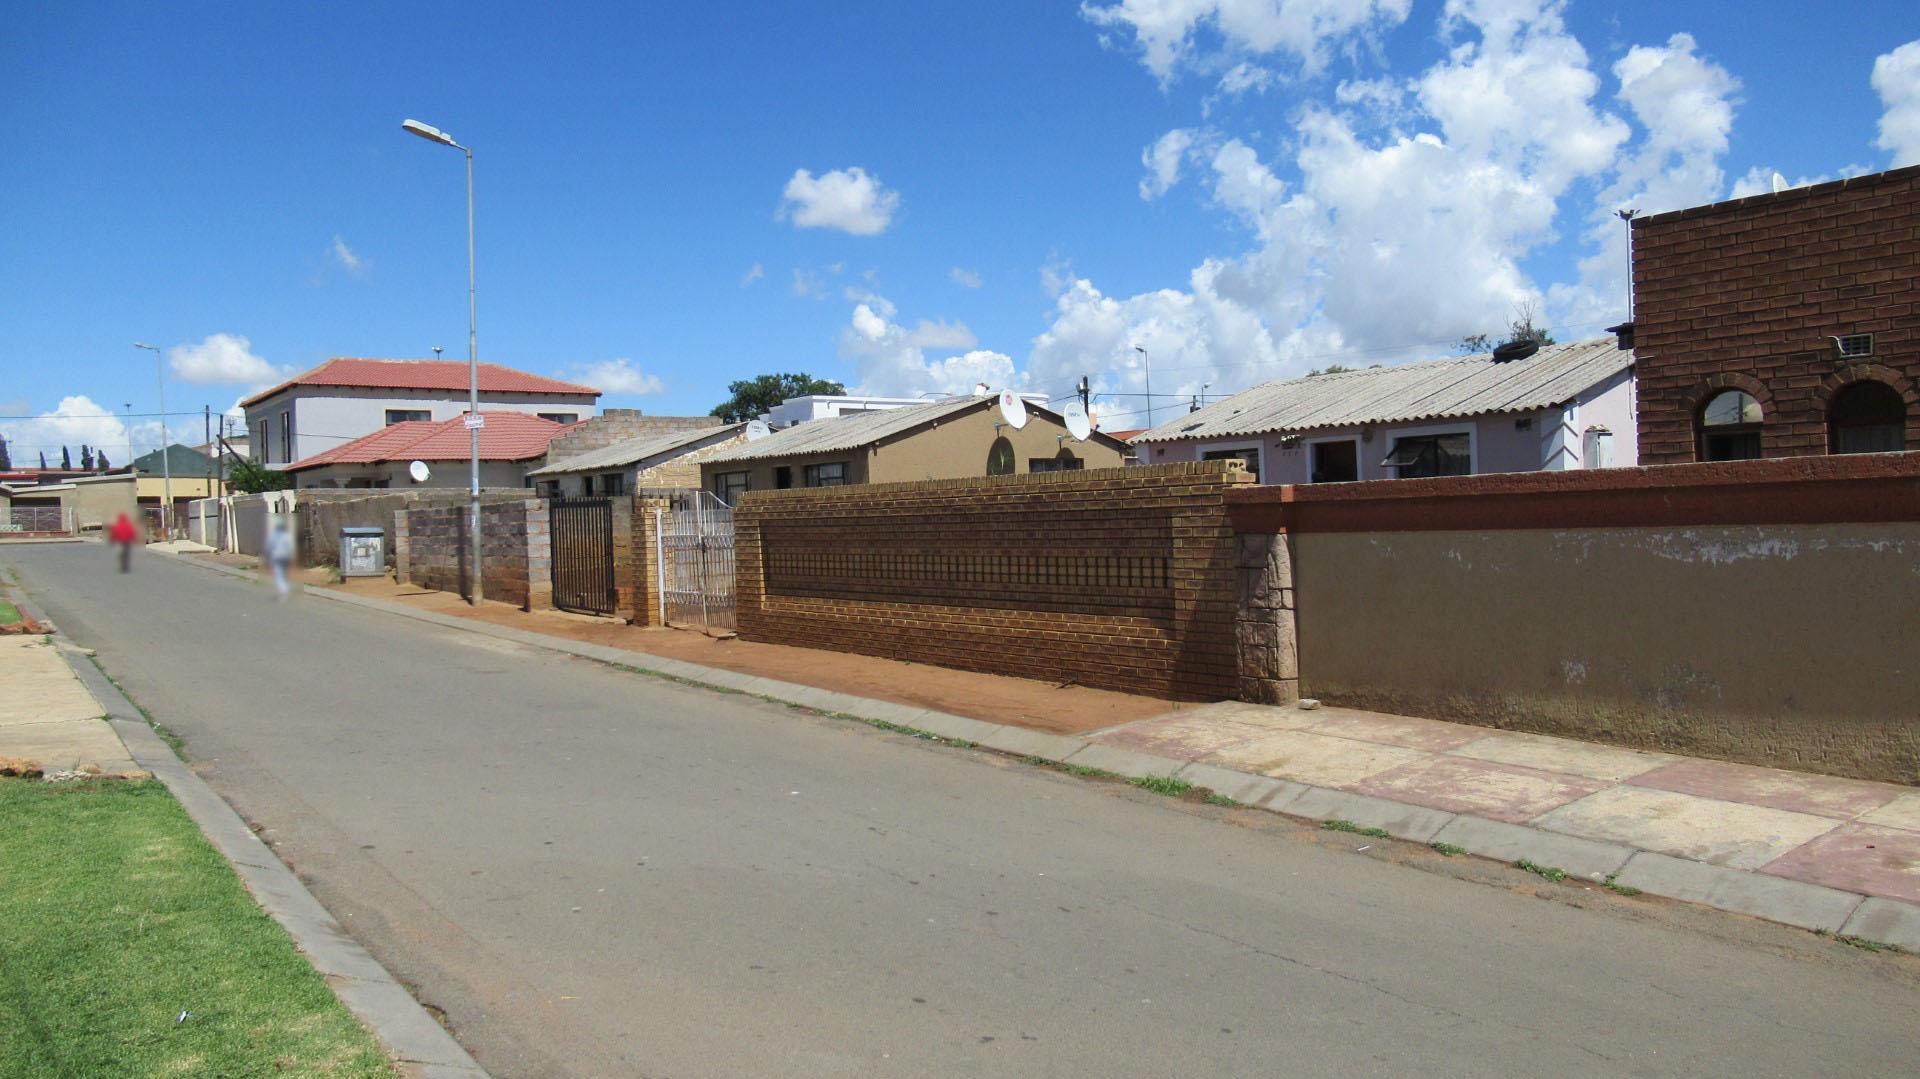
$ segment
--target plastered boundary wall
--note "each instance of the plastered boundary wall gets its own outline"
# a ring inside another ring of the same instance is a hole
[[[1301,692],[1345,705],[1875,780],[1920,784],[1920,454],[1887,454],[1252,490],[1229,496],[1233,520],[1245,536],[1283,536],[1292,562]]]
[[[735,511],[739,634],[745,639],[851,652],[1182,699],[1230,699],[1240,690],[1234,632],[1236,547],[1225,514],[1225,493],[1252,481],[1236,462],[1206,462],[1136,468],[748,493]]]

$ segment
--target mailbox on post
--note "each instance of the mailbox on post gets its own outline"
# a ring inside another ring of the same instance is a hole
[[[377,527],[342,527],[340,531],[340,571],[343,578],[381,576],[385,575],[384,529]]]

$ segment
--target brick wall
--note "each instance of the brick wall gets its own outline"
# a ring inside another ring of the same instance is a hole
[[[1239,692],[1235,629],[1235,545],[1224,511],[1225,492],[1252,480],[1235,462],[1206,462],[1124,469],[749,493],[735,511],[739,633],[747,639],[830,649],[1182,699],[1229,699]]]
[[[664,515],[672,511],[669,498],[653,494],[643,494],[631,498],[632,511],[629,526],[633,544],[627,568],[632,583],[633,597],[631,607],[623,602],[622,609],[632,623],[640,625],[665,626],[665,613],[660,604],[661,568],[659,561],[658,529],[664,522]],[[663,516],[656,518],[656,510]]]
[[[339,565],[339,540],[341,527],[380,527],[387,531],[387,557],[389,565],[394,565],[395,513],[404,509],[467,506],[469,493],[458,489],[422,488],[380,491],[344,491],[304,490],[288,492],[294,500],[301,562],[307,565]],[[484,488],[481,493],[483,503],[525,500],[529,492],[520,488]]]
[[[1872,379],[1892,386],[1907,399],[1907,449],[1920,448],[1920,167],[1909,168],[1644,218],[1634,221],[1635,354],[1639,397],[1639,447],[1641,463],[1676,463],[1696,460],[1695,413],[1719,389],[1741,389],[1755,396],[1763,408],[1762,454],[1769,457],[1827,453],[1827,409],[1835,393],[1856,380]],[[1837,361],[1829,335],[1874,334],[1872,358]]]
[[[541,498],[482,505],[481,575],[482,593],[486,600],[513,603],[530,610],[551,608],[551,543],[547,503]],[[469,574],[468,506],[410,509],[396,514],[393,548],[397,579],[432,589],[466,594]]]

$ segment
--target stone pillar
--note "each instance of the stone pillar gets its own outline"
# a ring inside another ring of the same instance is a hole
[[[523,608],[530,611],[552,609],[552,577],[550,519],[550,508],[546,499],[528,499],[525,504],[524,516],[525,526],[526,602]]]
[[[408,583],[410,579],[410,562],[411,548],[409,523],[410,513],[404,509],[394,512],[393,545],[393,558],[395,570],[395,579],[397,583]]]
[[[1300,698],[1293,582],[1289,549],[1285,533],[1242,533],[1236,539],[1236,601],[1235,630],[1241,700],[1269,704],[1292,703]]]

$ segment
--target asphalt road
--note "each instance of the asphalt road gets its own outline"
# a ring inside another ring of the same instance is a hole
[[[1380,861],[1251,812],[1196,809],[1023,765],[318,599],[272,605],[264,588],[148,554],[121,577],[103,547],[0,547],[50,614],[164,724],[186,737],[188,755],[379,959],[445,1014],[454,1032],[495,1075],[1499,1075],[1876,1076],[1913,1073],[1920,989],[1914,961],[1863,954],[1781,928],[1606,898],[1589,909],[1490,884]]]

